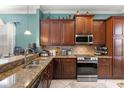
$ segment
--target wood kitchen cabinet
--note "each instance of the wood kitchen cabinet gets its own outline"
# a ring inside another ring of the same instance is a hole
[[[59,23],[61,23],[61,45],[73,45],[74,43],[74,33],[75,35],[74,30],[74,20],[63,20]]]
[[[41,33],[40,37],[41,41],[41,45],[45,45],[43,46],[48,45],[56,46],[59,45],[73,45],[74,43],[74,31],[75,33],[74,28],[74,20],[70,20],[69,18],[69,20],[65,20],[61,19],[62,20],[58,19],[52,19],[50,20],[42,20],[41,23]]]
[[[59,58],[55,59],[54,60],[54,71],[53,78],[56,79],[61,79],[62,77],[62,64]]]
[[[58,20],[51,20],[50,23],[50,35],[51,45],[60,45],[61,41],[61,34],[60,21]]]
[[[50,24],[49,20],[43,20],[45,21],[41,21],[41,26],[40,37],[41,45],[49,45],[50,43],[50,38],[49,40],[50,32],[49,28]]]
[[[99,58],[98,61],[98,78],[104,78],[102,79],[112,78],[112,58]]]
[[[63,58],[62,60],[61,58],[62,68],[62,78],[65,79],[75,79],[76,77],[76,59],[68,58]]]
[[[106,38],[105,33],[106,33],[105,30],[105,21],[103,20],[94,20],[93,23],[93,38],[94,36],[93,41],[94,44],[105,45],[105,36]]]
[[[92,34],[93,32],[93,15],[76,15],[74,16],[75,20],[75,33],[78,34]]]
[[[65,58],[61,58],[57,59],[54,59],[54,77],[53,75],[54,79],[75,79],[76,77],[76,59],[70,58],[69,59]]]
[[[113,78],[118,78],[116,79],[120,78],[124,78],[124,71],[123,73],[124,69],[124,51],[123,53],[124,49],[124,17],[122,16],[113,16],[109,18],[106,22],[106,28],[107,26],[106,31],[106,36],[107,34],[106,39],[106,45],[108,48],[108,55],[114,56],[113,57]]]
[[[41,80],[43,89],[44,88],[49,88],[52,80],[53,78],[53,62],[52,60],[44,70],[41,75]]]
[[[124,78],[124,71],[123,73],[124,69],[124,57],[123,59],[124,53],[123,55],[124,48],[123,50],[124,44],[124,38],[120,36],[121,37],[113,37],[113,78]]]

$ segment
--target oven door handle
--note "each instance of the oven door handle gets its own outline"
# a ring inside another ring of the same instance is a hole
[[[97,65],[98,61],[77,61],[77,63],[96,63]]]
[[[77,77],[98,77],[98,75],[77,75]]]

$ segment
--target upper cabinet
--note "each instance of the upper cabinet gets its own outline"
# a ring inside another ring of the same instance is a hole
[[[61,39],[61,32],[60,25],[60,21],[56,20],[51,20],[50,23],[50,29],[49,29],[50,31],[50,35],[51,45],[60,45]]]
[[[75,27],[76,31],[75,29],[76,33],[74,34],[92,34],[93,32],[93,15],[75,15],[75,17],[74,17],[76,22],[75,23]]]
[[[105,45],[105,36],[106,38],[105,33],[105,21],[103,20],[94,20],[93,23],[93,34],[94,38],[93,39],[93,43],[96,44]]]
[[[74,20],[69,20],[65,21],[66,20],[62,21],[61,22],[61,39],[62,43],[61,41],[62,45],[73,45],[74,43]]]
[[[40,37],[41,41],[41,45],[54,45],[52,46],[61,45],[73,45],[74,43],[74,31],[75,33],[74,28],[74,20],[61,20],[53,19],[55,20],[50,19],[52,20],[45,20],[41,21],[41,35]]]
[[[124,35],[123,27],[124,25],[124,18],[117,18],[113,19],[113,35],[117,35],[115,36],[120,35]]]
[[[41,28],[40,37],[41,45],[49,45],[50,40],[49,39],[50,32],[49,28],[50,24],[48,20],[43,20],[45,21],[41,21]]]

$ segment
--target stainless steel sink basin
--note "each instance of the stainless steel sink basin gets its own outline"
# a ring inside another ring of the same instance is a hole
[[[37,68],[39,63],[38,61],[34,61],[30,63],[29,64],[24,66],[24,67],[22,68],[27,69]]]

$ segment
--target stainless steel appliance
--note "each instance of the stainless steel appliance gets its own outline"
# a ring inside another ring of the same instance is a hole
[[[45,50],[42,50],[40,54],[39,52],[39,56],[46,57],[50,56],[49,55],[49,51]]]
[[[93,35],[75,35],[75,43],[78,44],[93,44]]]
[[[94,56],[77,56],[77,81],[84,82],[93,82],[97,81],[97,68],[98,58]]]

